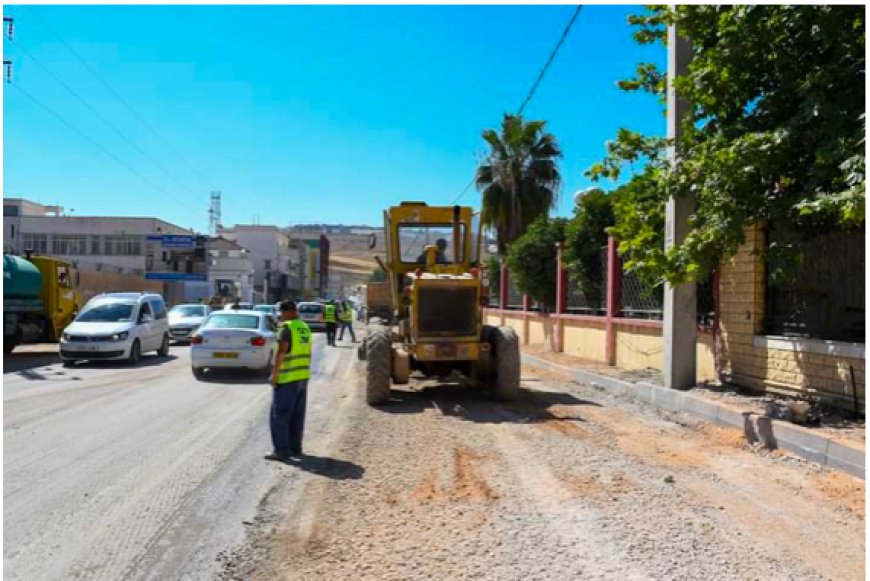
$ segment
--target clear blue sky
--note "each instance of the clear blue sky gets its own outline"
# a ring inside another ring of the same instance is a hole
[[[14,82],[169,193],[161,194],[8,85],[4,87],[4,194],[75,208],[75,215],[150,215],[205,231],[210,187],[223,191],[223,223],[250,223],[255,213],[264,225],[314,222],[379,224],[382,208],[408,198],[448,204],[467,185],[484,150],[480,131],[498,125],[503,113],[517,109],[575,8],[571,6],[391,6],[387,7],[219,6],[5,6],[5,15],[15,17],[15,40],[4,40],[4,57],[14,61]],[[570,214],[573,192],[590,184],[581,173],[604,154],[604,144],[621,125],[662,135],[666,122],[654,97],[620,92],[614,82],[630,75],[640,60],[665,64],[664,49],[636,46],[625,18],[639,7],[587,6],[582,10],[569,37],[526,111],[526,118],[545,119],[562,146],[564,185],[558,215]],[[34,14],[38,14],[153,126],[207,178],[205,182],[133,116],[71,55]],[[29,58],[22,49],[30,52],[187,188],[180,186],[108,127]],[[461,202],[479,206],[479,196],[472,188]]]

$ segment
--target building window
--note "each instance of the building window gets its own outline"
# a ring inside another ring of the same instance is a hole
[[[787,256],[768,255],[766,263],[766,276],[764,330],[766,334],[836,340],[863,343],[865,334],[865,237],[863,229],[848,232],[838,231],[805,234],[788,228],[770,226],[767,233],[768,245],[775,242],[778,247],[794,245],[799,251],[799,260],[793,261]]]
[[[104,253],[107,255],[120,256],[138,256],[142,255],[141,236],[105,236],[105,249]]]
[[[90,255],[102,255],[102,250],[100,242],[100,236],[95,235],[91,236],[90,247]]]
[[[36,253],[43,254],[48,254],[47,234],[23,234],[23,240],[24,250],[30,250]]]
[[[4,205],[3,209],[3,213],[4,217],[15,217],[19,216],[19,207],[14,205]]]
[[[15,226],[13,223],[10,227],[11,238],[14,239],[15,237]]]
[[[264,266],[265,270],[271,270],[271,260],[269,259],[265,259],[264,262]]]
[[[86,252],[86,236],[82,235],[54,235],[52,245],[52,252],[57,255],[84,255]]]

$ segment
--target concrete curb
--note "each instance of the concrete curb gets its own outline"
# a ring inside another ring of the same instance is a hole
[[[865,452],[862,448],[841,442],[817,433],[810,429],[787,422],[771,419],[766,416],[737,410],[727,405],[685,392],[673,390],[645,382],[634,383],[580,369],[571,368],[523,353],[522,358],[524,363],[564,373],[583,383],[604,388],[612,394],[629,396],[662,409],[685,413],[719,426],[735,428],[744,432],[751,442],[760,442],[772,449],[781,448],[814,462],[865,480]]]

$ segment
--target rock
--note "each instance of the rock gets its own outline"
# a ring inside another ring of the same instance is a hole
[[[671,484],[675,483],[675,480],[673,476],[672,475],[668,475],[664,478],[664,482],[667,483]]]

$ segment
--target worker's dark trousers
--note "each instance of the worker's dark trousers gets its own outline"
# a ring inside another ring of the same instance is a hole
[[[344,333],[345,329],[348,329],[351,336],[351,338],[354,342],[356,341],[354,332],[352,322],[348,321],[341,321],[341,328],[339,333],[338,340],[342,340]]]
[[[328,345],[335,345],[336,333],[336,323],[326,323],[326,332]]]
[[[308,380],[301,380],[292,383],[280,384],[273,391],[273,397],[270,415],[270,424],[274,453],[279,456],[286,458],[292,453],[301,453],[307,400],[307,388]]]

